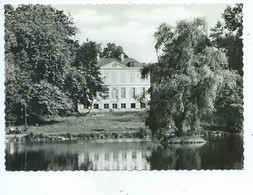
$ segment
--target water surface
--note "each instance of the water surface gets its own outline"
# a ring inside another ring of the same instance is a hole
[[[85,140],[73,141],[47,142],[29,142],[25,143],[11,142],[6,143],[6,170],[16,171],[23,170],[43,170],[47,171],[52,170],[136,170],[175,170],[186,169],[190,170],[195,169],[243,169],[243,141],[242,136],[224,136],[222,137],[212,137],[208,138],[208,143],[201,145],[173,145],[165,147],[158,143],[150,140],[126,139],[128,140],[95,140],[89,141]]]

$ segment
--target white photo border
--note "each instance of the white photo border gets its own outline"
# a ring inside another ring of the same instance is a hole
[[[253,194],[253,187],[252,189],[253,178],[253,89],[252,85],[253,81],[253,64],[252,66],[253,58],[252,52],[253,46],[253,24],[252,20],[253,14],[253,4],[250,0],[244,1],[210,1],[206,0],[202,1],[143,1],[114,1],[110,0],[82,1],[71,0],[73,1],[61,0],[48,1],[30,0],[11,0],[0,2],[0,60],[1,64],[0,73],[0,109],[0,119],[1,123],[0,140],[0,178],[1,194],[83,194],[167,194],[171,193],[184,194]],[[65,171],[61,172],[57,171],[20,172],[11,172],[5,171],[5,166],[4,115],[4,13],[3,5],[8,3],[13,4],[31,3],[35,4],[39,3],[46,4],[53,4],[104,3],[157,3],[243,3],[244,27],[243,33],[244,53],[243,59],[244,63],[244,166],[243,170],[237,170],[185,171],[122,171],[108,171],[96,172],[90,171],[86,172],[80,171]]]

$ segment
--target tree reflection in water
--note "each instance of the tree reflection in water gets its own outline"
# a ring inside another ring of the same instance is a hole
[[[242,136],[229,136],[227,137],[210,137],[209,142],[203,145],[172,145],[164,147],[158,143],[150,141],[138,141],[134,140],[128,141],[107,141],[99,142],[95,141],[91,142],[83,141],[48,142],[40,143],[36,142],[22,143],[6,143],[6,170],[16,171],[23,170],[43,170],[47,171],[52,170],[135,170],[176,170],[185,169],[189,170],[196,169],[243,169],[243,141]]]
[[[197,145],[170,145],[167,147],[160,146],[155,149],[153,149],[151,154],[147,161],[150,162],[151,170],[180,170],[185,169],[189,170],[196,169],[198,170],[203,169],[243,169],[243,136],[228,136],[226,137],[210,137],[209,142],[203,145],[195,144]]]
[[[172,170],[187,169],[191,170],[192,169],[201,169],[201,159],[199,153],[199,152],[196,148],[196,146],[184,145],[185,146],[179,145],[172,145],[165,148],[163,146],[157,147],[154,151],[153,149],[151,156],[148,158],[148,162],[150,162],[152,171],[153,170]]]

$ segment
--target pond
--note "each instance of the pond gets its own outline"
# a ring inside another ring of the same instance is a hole
[[[165,147],[159,143],[151,140],[130,139],[118,140],[88,140],[71,141],[37,142],[10,142],[6,143],[6,170],[15,171],[26,170],[24,171],[37,170],[53,171],[60,170],[178,170],[185,169],[189,170],[196,169],[243,169],[243,137],[239,135],[228,135],[230,136],[212,137],[208,137],[208,143],[201,145],[172,145]]]

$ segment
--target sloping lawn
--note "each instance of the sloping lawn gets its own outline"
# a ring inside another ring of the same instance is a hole
[[[83,116],[78,116],[60,117],[49,119],[55,121],[55,123],[41,126],[29,126],[27,133],[33,132],[37,134],[44,133],[53,133],[57,134],[62,133],[82,133],[103,130],[107,132],[114,132],[137,131],[141,128],[145,128],[145,121],[147,114],[146,112],[110,112],[106,113],[96,113],[98,114],[91,113],[87,115]]]

